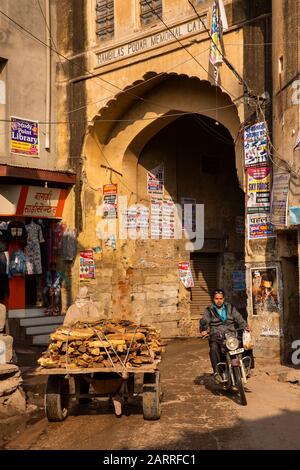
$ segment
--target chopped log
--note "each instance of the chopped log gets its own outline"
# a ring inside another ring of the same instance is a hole
[[[47,351],[43,353],[39,361],[40,366],[48,368],[59,367],[65,368],[67,364],[69,367],[112,367],[112,363],[117,366],[122,365],[126,362],[126,367],[139,367],[143,364],[150,364],[161,356],[162,350],[159,332],[157,329],[143,325],[138,325],[127,320],[103,320],[90,323],[84,322],[77,322],[71,329],[60,327],[55,332],[50,335],[51,341]]]

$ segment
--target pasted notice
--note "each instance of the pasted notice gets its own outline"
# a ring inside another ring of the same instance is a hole
[[[147,172],[147,193],[154,196],[159,197],[163,197],[164,189],[164,165],[162,164],[153,169],[149,172]]]
[[[245,290],[246,288],[246,276],[245,271],[234,271],[232,274],[232,290],[236,292],[240,292]]]
[[[92,248],[91,250],[87,250],[83,251],[80,252],[80,280],[84,281],[85,280],[90,280],[95,278],[95,271],[94,254]]]
[[[267,127],[265,122],[261,122],[245,128],[244,133],[244,141],[245,163],[245,167],[253,166],[261,164],[268,164],[268,148],[267,131]]]
[[[287,225],[288,196],[289,189],[290,173],[275,173],[273,178],[272,201],[272,210],[271,208],[272,216],[272,222],[275,227],[286,227]]]
[[[194,287],[194,282],[189,262],[180,262],[178,266],[180,280],[182,283],[186,288],[190,288]]]
[[[39,157],[39,125],[38,121],[33,121],[19,118],[15,117],[11,117],[11,133],[10,150],[12,154],[23,155],[21,156]]]
[[[271,214],[253,214],[248,216],[248,234],[249,240],[255,240],[259,239],[272,238],[276,236],[274,233],[273,227],[271,219]]]
[[[117,217],[117,194],[118,190],[117,188],[117,184],[108,184],[103,186],[103,218],[110,219],[118,218]]]
[[[271,167],[254,167],[247,169],[248,182],[247,187],[248,191],[247,192],[248,200],[247,205],[247,209],[248,213],[269,213],[271,205]]]

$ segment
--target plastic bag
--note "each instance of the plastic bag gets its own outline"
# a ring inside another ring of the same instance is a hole
[[[248,331],[244,331],[243,336],[243,346],[245,350],[250,350],[254,348],[254,340],[250,332]]]

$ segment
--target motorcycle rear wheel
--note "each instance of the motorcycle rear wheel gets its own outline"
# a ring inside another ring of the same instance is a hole
[[[240,400],[240,402],[242,406],[246,406],[247,404],[247,400],[242,379],[240,367],[234,367],[234,373],[236,384],[237,389],[238,389]]]

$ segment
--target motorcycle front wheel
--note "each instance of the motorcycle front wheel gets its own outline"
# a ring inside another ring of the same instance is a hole
[[[237,389],[238,389],[241,405],[246,406],[247,404],[247,400],[242,379],[240,367],[234,367],[234,373],[236,384]]]

